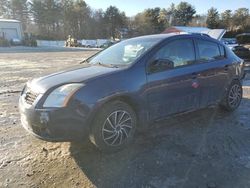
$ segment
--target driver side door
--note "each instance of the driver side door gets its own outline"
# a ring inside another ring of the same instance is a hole
[[[194,46],[194,41],[190,38],[184,38],[182,39],[178,39],[168,42],[157,50],[147,64],[147,97],[150,120],[161,119],[169,115],[195,109],[199,107],[199,92],[200,94],[199,84],[197,83],[196,66],[195,62],[196,58]]]

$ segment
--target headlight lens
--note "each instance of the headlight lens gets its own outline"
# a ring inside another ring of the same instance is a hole
[[[83,84],[73,83],[74,84],[69,84],[61,86],[57,88],[49,94],[43,105],[43,107],[62,107],[66,106],[67,103],[70,98],[79,88],[83,86]]]

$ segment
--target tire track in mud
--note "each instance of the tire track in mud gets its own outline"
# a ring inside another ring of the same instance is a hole
[[[2,169],[6,167],[10,164],[14,162],[16,163],[17,162],[25,160],[29,155],[27,155],[17,158],[9,159],[3,158],[5,159],[0,160],[0,169]]]
[[[9,94],[21,93],[21,90],[15,90],[17,91],[10,90],[12,91],[6,91],[0,92],[0,95]]]

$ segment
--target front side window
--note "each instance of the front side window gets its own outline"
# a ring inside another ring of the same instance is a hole
[[[153,72],[158,72],[166,70],[166,69],[175,68],[187,65],[192,64],[195,62],[195,53],[192,39],[181,39],[170,42],[157,51],[153,58],[153,64],[155,61],[155,65],[150,66],[152,67]]]
[[[200,59],[199,60],[203,62],[211,61],[216,60],[221,58],[221,55],[219,47],[216,43],[208,41],[202,40],[197,40],[197,45]]]

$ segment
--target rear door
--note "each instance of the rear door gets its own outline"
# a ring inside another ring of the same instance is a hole
[[[201,92],[200,107],[204,107],[208,105],[214,104],[220,101],[225,91],[225,88],[228,83],[229,77],[229,70],[231,65],[230,61],[226,59],[224,47],[218,43],[202,39],[196,39],[197,58],[199,68],[199,72],[197,72],[199,85],[200,85]]]
[[[147,65],[147,85],[146,92],[149,110],[150,118],[152,120],[164,118],[165,116],[194,109],[199,107],[199,87],[197,87],[195,71],[196,64],[195,63],[195,56],[194,41],[190,38],[185,38],[181,39],[178,39],[168,42],[154,52],[153,57],[149,61]],[[171,62],[173,66],[171,68]]]

